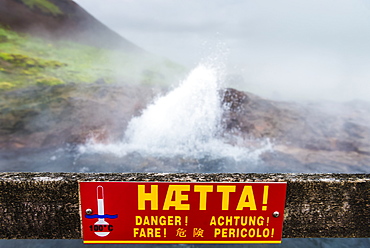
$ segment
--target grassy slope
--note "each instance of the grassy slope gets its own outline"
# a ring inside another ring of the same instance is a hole
[[[30,8],[32,9],[37,8],[41,10],[41,11],[45,13],[49,13],[56,16],[56,15],[60,15],[64,13],[59,9],[59,7],[52,3],[46,0],[21,0],[22,2]]]
[[[128,54],[120,50],[107,50],[66,41],[53,42],[17,33],[0,27],[0,91],[22,88],[34,85],[49,85],[62,84],[71,82],[80,83],[87,83],[102,79],[106,82],[122,81],[128,83],[163,84],[171,83],[176,74],[181,74],[185,72],[184,68],[164,59],[156,58],[150,55],[140,55]]]

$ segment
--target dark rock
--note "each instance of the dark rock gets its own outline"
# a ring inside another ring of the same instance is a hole
[[[223,123],[226,131],[241,137],[245,140],[267,138],[274,142],[274,150],[279,156],[271,155],[264,155],[263,159],[268,164],[276,164],[280,168],[292,168],[296,164],[306,165],[313,164],[328,166],[337,165],[337,170],[342,170],[341,165],[360,166],[362,170],[369,171],[370,145],[370,104],[366,102],[338,103],[325,102],[319,103],[306,103],[280,102],[263,99],[249,93],[241,92],[231,89],[226,89],[223,95],[223,102],[226,107]],[[250,142],[246,142],[244,146],[248,146]]]
[[[0,149],[11,149],[23,147],[36,148],[60,146],[66,143],[82,144],[89,139],[93,139],[103,142],[115,140],[120,137],[128,122],[133,116],[138,114],[141,109],[145,107],[153,96],[152,90],[144,87],[109,85],[94,84],[78,85],[73,84],[37,87],[38,90],[28,89],[3,93],[0,103],[1,114],[0,119]]]
[[[236,112],[242,110],[244,104],[246,104],[250,101],[247,95],[244,93],[231,88],[228,88],[223,91],[222,100],[225,108],[229,111]]]

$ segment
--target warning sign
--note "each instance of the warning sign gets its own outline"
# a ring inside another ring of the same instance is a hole
[[[281,243],[283,218],[286,190],[286,183],[277,182],[273,183],[198,183],[148,182],[80,182],[80,195],[82,226],[84,243],[97,244],[109,243],[134,244],[145,244],[149,243],[162,244],[190,243],[205,244],[274,244]]]

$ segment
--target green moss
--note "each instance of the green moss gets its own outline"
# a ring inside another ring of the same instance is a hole
[[[0,91],[9,90],[14,88],[17,86],[13,83],[7,82],[0,82]]]
[[[33,9],[37,8],[38,9],[47,14],[51,14],[55,16],[58,15],[62,15],[63,13],[59,8],[59,7],[52,3],[47,0],[22,0],[23,3],[30,8]]]
[[[57,68],[65,66],[68,66],[66,65],[68,64],[64,63],[58,61],[52,60],[44,60],[43,63],[46,67]]]
[[[20,74],[25,75],[31,75],[38,74],[33,70],[22,70],[20,73]]]
[[[0,43],[3,42],[7,42],[8,41],[8,37],[4,35],[0,34]]]
[[[58,61],[50,60],[46,60],[38,58],[35,58],[20,54],[12,54],[8,53],[0,52],[0,59],[9,63],[15,67],[29,68],[34,67],[40,68],[44,68],[48,67],[55,68],[66,66],[66,64]]]
[[[8,74],[12,73],[12,71],[6,68],[4,68],[0,67],[0,73],[3,73]]]
[[[12,57],[11,54],[5,53],[0,52],[0,59],[7,61],[9,61],[13,59],[13,55]]]
[[[44,77],[46,78],[41,78],[36,80],[37,85],[58,85],[66,83],[62,80],[58,78],[52,77]]]

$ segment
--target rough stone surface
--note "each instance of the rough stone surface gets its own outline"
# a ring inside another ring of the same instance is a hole
[[[370,161],[370,119],[370,102],[356,101],[341,103],[331,102],[299,103],[267,100],[247,92],[241,92],[234,89],[225,89],[223,101],[227,107],[224,113],[224,124],[226,132],[231,132],[235,135],[242,137],[245,141],[259,139],[270,139],[274,144],[274,152],[264,154],[263,159],[269,164],[275,164],[283,168],[288,168],[294,164],[309,167],[323,167],[332,168],[327,172],[340,171],[349,173],[354,170],[368,173]],[[247,142],[243,145],[250,146]]]
[[[0,149],[12,150],[33,148],[60,147],[67,143],[72,144],[78,144],[85,143],[89,138],[101,142],[108,142],[121,137],[122,133],[130,119],[139,113],[152,98],[155,90],[145,87],[125,85],[114,85],[94,83],[82,85],[73,84],[38,87],[3,93],[0,100]]]
[[[155,173],[92,173],[87,174],[77,173],[0,173],[0,213],[2,217],[0,223],[0,239],[77,239],[81,238],[78,196],[78,181],[162,181],[185,182],[272,182],[276,181],[288,183],[285,216],[283,234],[283,238],[306,238],[310,237],[323,238],[333,237],[338,238],[370,237],[370,174],[364,174],[228,174],[177,174]]]

